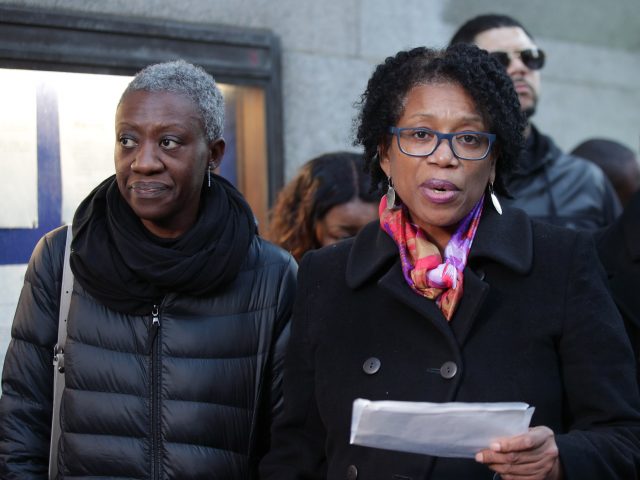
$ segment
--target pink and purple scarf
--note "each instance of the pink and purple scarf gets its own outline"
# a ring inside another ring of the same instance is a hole
[[[387,209],[386,194],[380,202],[379,209],[381,227],[398,245],[404,277],[410,287],[419,294],[427,298],[436,300],[436,304],[448,321],[452,318],[462,296],[463,288],[463,271],[466,266],[468,255],[482,214],[484,195],[465,218],[460,223],[445,248],[443,261],[437,246],[431,242],[421,228],[411,223],[407,208],[403,205],[395,209]]]

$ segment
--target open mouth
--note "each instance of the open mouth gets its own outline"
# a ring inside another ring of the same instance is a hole
[[[429,189],[435,192],[447,192],[454,191],[458,190],[457,186],[451,182],[444,180],[432,179],[425,182],[424,186]]]
[[[450,201],[455,198],[459,191],[458,187],[454,184],[443,180],[433,179],[426,182],[422,185],[423,191],[426,196],[431,202],[438,203],[445,203]]]

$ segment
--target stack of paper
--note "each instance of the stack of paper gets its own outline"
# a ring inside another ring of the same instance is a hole
[[[522,434],[527,431],[534,409],[525,403],[440,403],[385,401],[371,401],[363,399],[355,399],[353,407],[350,443],[358,445],[445,457],[473,458],[477,452],[487,448],[495,439]]]

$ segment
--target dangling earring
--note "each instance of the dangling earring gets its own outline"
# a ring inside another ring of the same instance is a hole
[[[493,205],[499,215],[502,215],[502,208],[498,199],[494,191],[493,185],[494,184],[490,182],[488,186],[489,190],[490,197]]]
[[[212,163],[211,161],[208,165],[207,175],[208,181],[208,186],[210,189],[211,185],[211,179],[212,167]]]
[[[388,188],[386,194],[387,205],[387,209],[391,210],[395,208],[396,208],[395,201],[396,203],[396,194],[393,186],[392,179],[391,177],[388,177]]]

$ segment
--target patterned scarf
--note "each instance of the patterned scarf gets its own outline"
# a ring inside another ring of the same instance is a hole
[[[463,271],[466,266],[468,255],[482,214],[484,195],[470,212],[461,222],[445,248],[443,261],[437,246],[428,240],[424,231],[419,227],[411,223],[405,206],[391,210],[387,208],[386,194],[380,202],[379,209],[381,228],[398,244],[403,273],[406,281],[415,292],[427,298],[436,300],[436,304],[448,321],[452,318],[463,292]]]

